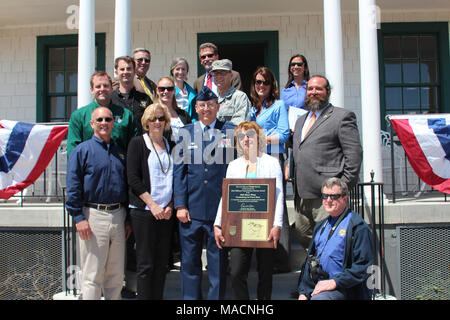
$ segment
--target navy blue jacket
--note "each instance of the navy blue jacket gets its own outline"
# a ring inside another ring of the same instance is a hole
[[[88,202],[93,203],[105,204],[122,203],[127,202],[127,192],[125,159],[126,153],[116,144],[111,141],[110,147],[101,139],[93,135],[92,138],[80,144],[70,153],[67,168],[67,196],[66,207],[69,214],[73,216],[76,223],[86,219],[82,212],[83,204]]]
[[[234,124],[217,120],[215,124],[215,134],[211,141],[203,141],[203,132],[199,121],[186,125],[179,130],[179,141],[173,150],[174,164],[174,208],[184,206],[188,208],[191,219],[214,222],[217,210],[222,194],[222,181],[226,174],[228,163],[235,158],[235,153],[233,147],[233,132]],[[206,163],[211,160],[213,163]]]
[[[366,281],[370,274],[367,272],[367,268],[372,265],[373,250],[371,230],[362,218],[355,212],[349,210],[348,213],[352,215],[349,223],[347,229],[344,252],[343,271],[334,277],[337,287],[345,292],[346,298],[351,300],[370,299],[370,293]],[[298,294],[304,294],[309,298],[315,287],[315,284],[309,275],[309,268],[308,263],[305,263],[301,273],[301,279],[298,290]],[[327,218],[317,223],[314,229],[314,234],[308,251],[308,255],[316,255],[314,241],[315,235],[323,226]]]

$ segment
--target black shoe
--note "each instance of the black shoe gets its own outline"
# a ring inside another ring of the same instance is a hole
[[[133,291],[132,291],[125,287],[123,287],[121,293],[121,297],[124,299],[136,299],[136,293]]]

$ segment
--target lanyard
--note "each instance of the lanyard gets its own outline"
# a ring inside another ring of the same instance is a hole
[[[345,209],[338,219],[333,225],[328,235],[327,240],[320,253],[317,257],[320,259],[321,256],[329,240],[336,229],[341,222],[345,217],[349,211],[346,207]],[[320,237],[324,231],[328,223],[328,220],[327,220],[322,228],[322,229],[319,236],[320,239]]]

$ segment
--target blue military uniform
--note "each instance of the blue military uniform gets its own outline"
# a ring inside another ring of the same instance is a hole
[[[228,163],[234,158],[233,143],[233,124],[216,120],[214,127],[208,130],[209,137],[205,136],[204,126],[200,121],[184,126],[179,132],[180,140],[174,150],[174,203],[175,209],[184,206],[188,208],[191,221],[186,223],[180,223],[180,240],[182,256],[181,261],[181,288],[184,299],[195,300],[202,299],[201,290],[202,267],[201,260],[201,254],[203,246],[203,240],[206,235],[206,243],[208,267],[208,275],[210,283],[208,299],[224,299],[226,273],[224,252],[217,247],[214,237],[214,222],[222,191],[222,181],[226,174]],[[210,100],[206,98],[202,101]]]

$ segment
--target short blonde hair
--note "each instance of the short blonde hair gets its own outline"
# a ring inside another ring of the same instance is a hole
[[[238,138],[237,140],[237,135],[244,130],[249,130],[254,129],[258,137],[258,151],[263,153],[266,149],[266,136],[264,130],[254,121],[246,121],[241,123],[234,129],[234,133],[237,151],[239,155],[243,155],[243,150],[239,143]]]
[[[165,119],[165,125],[164,129],[169,131],[170,127],[170,120],[171,118],[167,107],[161,103],[157,102],[150,105],[146,108],[143,115],[141,119],[141,123],[144,130],[148,132],[147,122],[155,119],[155,113],[157,109],[161,109],[163,111]]]

